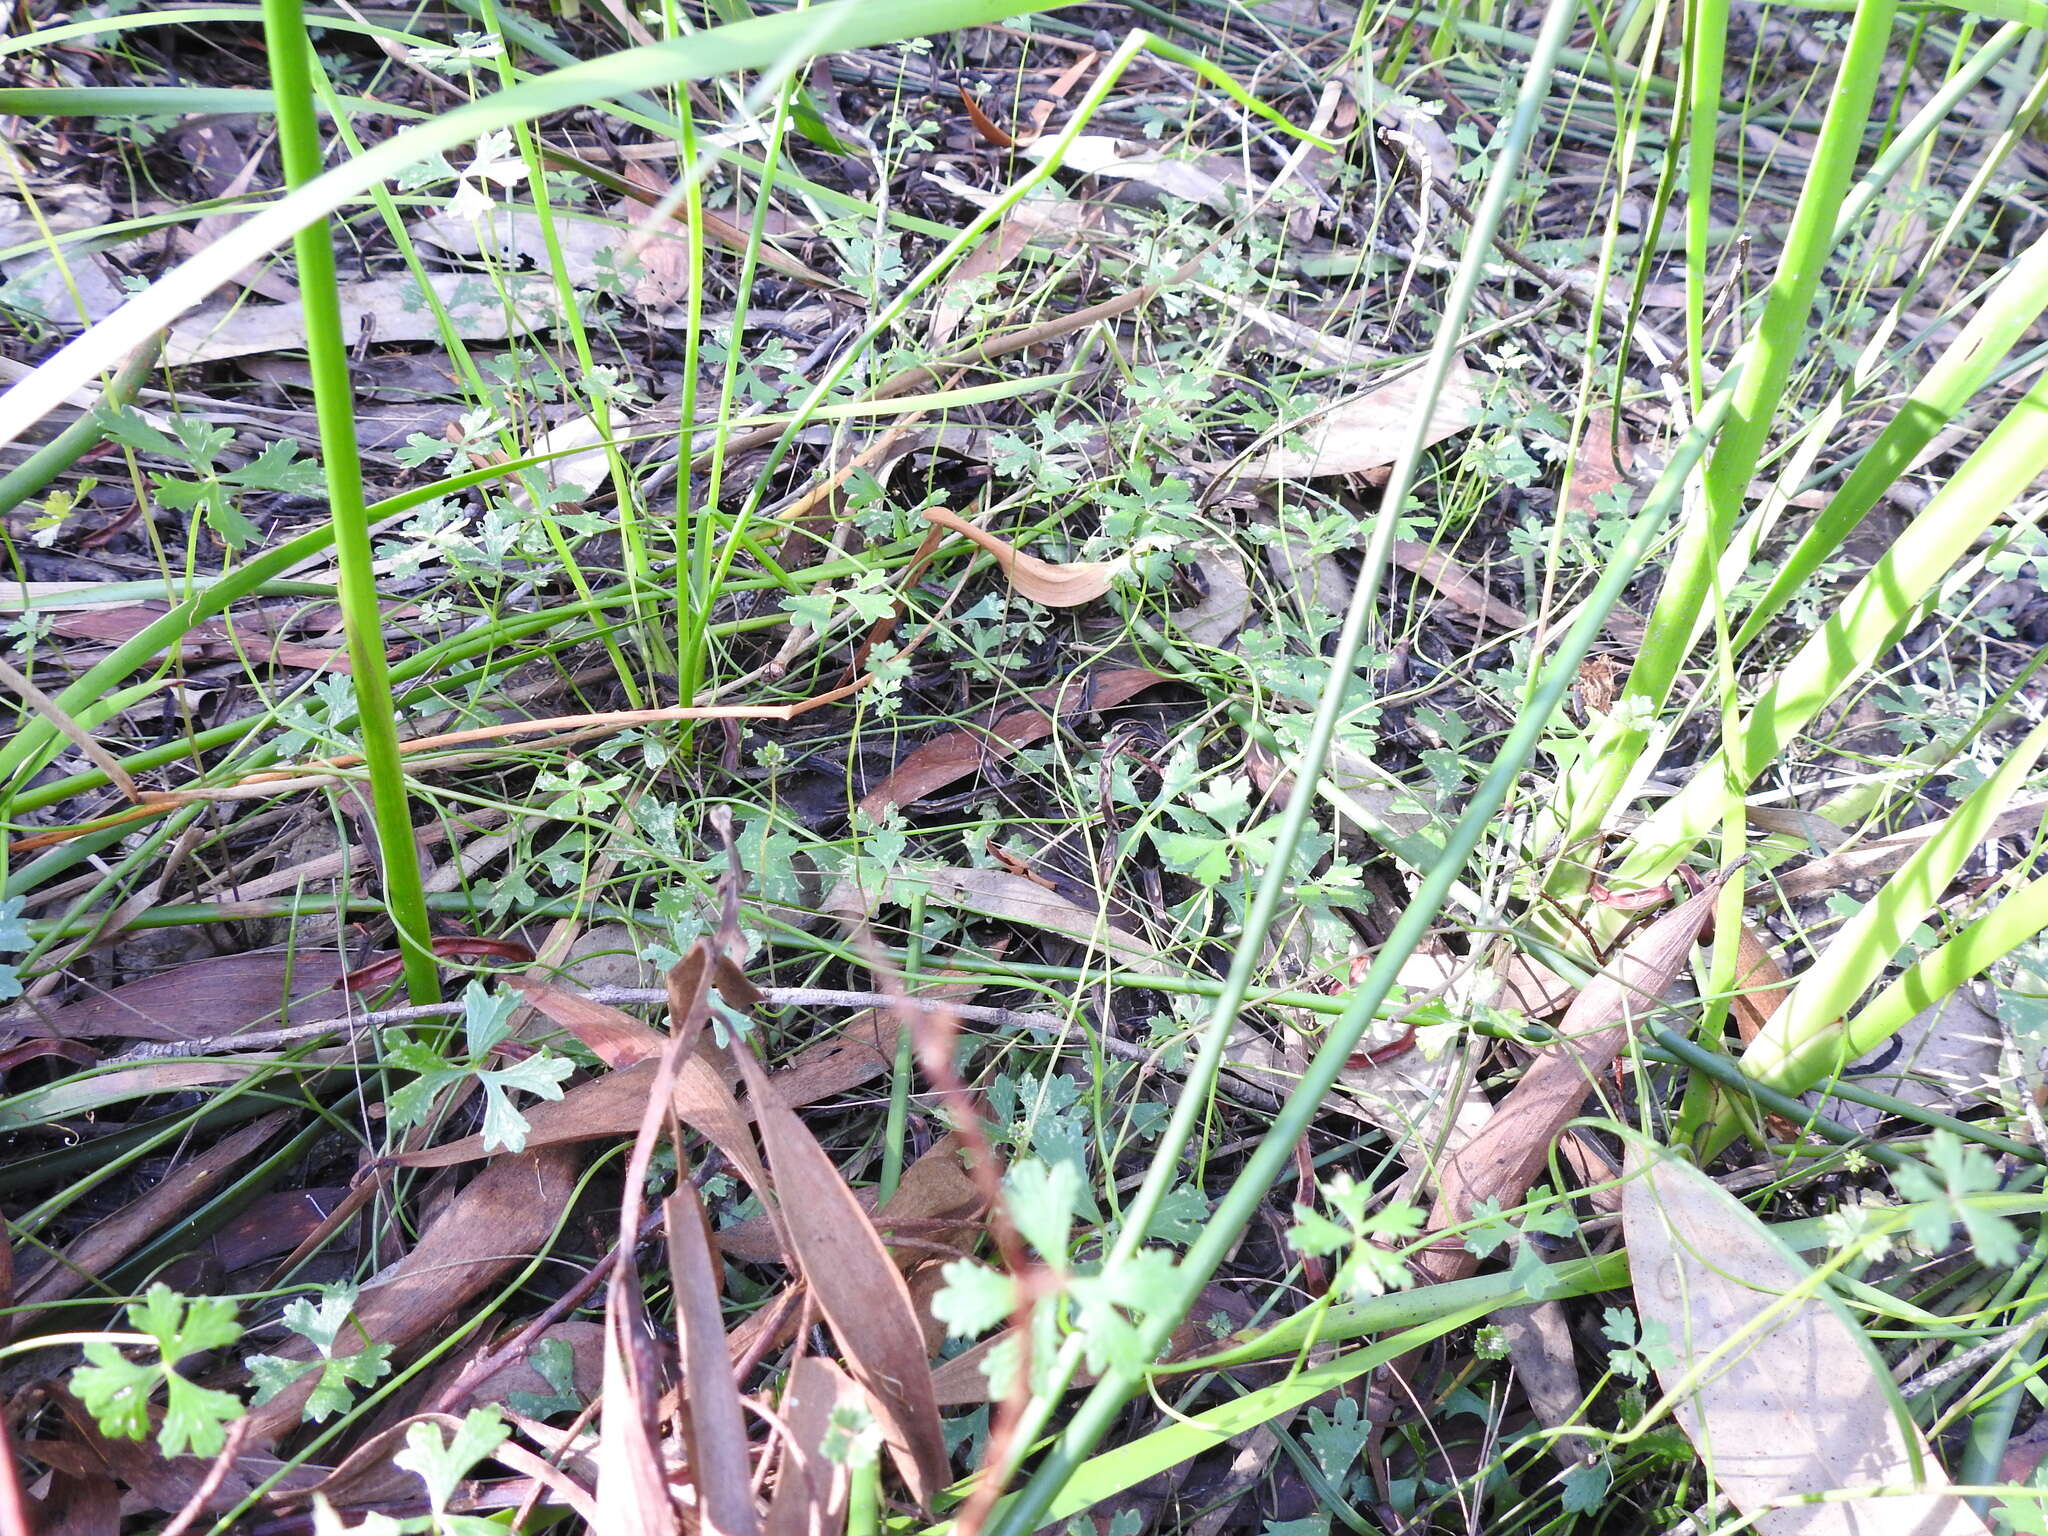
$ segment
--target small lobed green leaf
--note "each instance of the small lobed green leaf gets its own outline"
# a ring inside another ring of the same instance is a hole
[[[1059,1268],[1066,1264],[1070,1229],[1080,1193],[1081,1172],[1072,1162],[1061,1160],[1050,1163],[1030,1157],[1013,1165],[1005,1181],[1011,1219],[1021,1237],[1047,1262]]]
[[[189,1453],[200,1456],[214,1456],[226,1442],[226,1426],[242,1415],[245,1407],[238,1398],[224,1391],[203,1387],[172,1371],[166,1377],[168,1385],[167,1404],[158,1436],[158,1446],[167,1458]]]
[[[233,1303],[223,1298],[206,1297],[186,1299],[161,1282],[151,1287],[141,1302],[129,1307],[131,1326],[157,1340],[167,1368],[190,1354],[224,1347],[238,1340],[242,1333]]]
[[[103,1434],[110,1438],[141,1440],[149,1433],[149,1402],[163,1375],[161,1367],[131,1362],[111,1343],[94,1342],[84,1346],[87,1364],[72,1372],[71,1389],[89,1411]]]
[[[316,1361],[297,1361],[267,1354],[249,1356],[244,1363],[255,1390],[251,1403],[257,1407],[267,1403],[320,1363]]]
[[[932,1315],[946,1326],[949,1336],[964,1339],[975,1338],[1004,1322],[1014,1310],[1016,1295],[1013,1278],[970,1258],[949,1262],[940,1270],[944,1285],[931,1299]]]
[[[440,1517],[460,1482],[480,1462],[492,1454],[511,1432],[494,1409],[472,1409],[452,1436],[444,1439],[440,1426],[431,1422],[415,1422],[407,1431],[405,1448],[394,1454],[393,1463],[419,1476],[426,1485],[430,1507]]]

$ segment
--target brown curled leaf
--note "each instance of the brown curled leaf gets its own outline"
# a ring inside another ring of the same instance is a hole
[[[987,143],[1000,148],[1015,148],[1016,140],[989,118],[964,85],[956,85],[962,104],[976,130]]]
[[[1484,1127],[1439,1167],[1439,1193],[1427,1227],[1432,1233],[1466,1222],[1479,1202],[1496,1199],[1503,1208],[1518,1204],[1549,1157],[1550,1147],[1621,1052],[1633,1020],[1655,1009],[1680,972],[1712,911],[1725,875],[1708,880],[1701,891],[1642,930],[1575,999],[1558,1027],[1558,1041],[1539,1052]],[[1416,1262],[1427,1280],[1437,1282],[1465,1278],[1477,1268],[1479,1258],[1461,1242],[1448,1241],[1424,1252]]]
[[[877,820],[890,807],[911,805],[1023,747],[1045,738],[1056,728],[1056,719],[1117,706],[1140,692],[1170,679],[1143,668],[1118,668],[1082,675],[1028,694],[1021,705],[1008,701],[958,728],[932,739],[908,753],[882,782],[860,799],[861,810]]]
[[[1051,563],[1018,550],[1010,542],[971,523],[947,509],[937,507],[924,509],[924,519],[968,538],[993,556],[1019,595],[1048,607],[1075,607],[1102,597],[1109,589],[1118,567],[1110,562]]]

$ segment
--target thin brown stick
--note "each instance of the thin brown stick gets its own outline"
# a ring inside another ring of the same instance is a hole
[[[228,1427],[224,1444],[203,1478],[179,1512],[163,1530],[162,1536],[181,1536],[196,1523],[237,1459],[249,1431],[250,1419],[246,1416],[234,1420]]]
[[[273,1049],[334,1033],[357,1034],[387,1025],[458,1015],[464,1006],[459,1002],[444,1002],[330,1017],[281,1028],[199,1040],[144,1042],[106,1064],[217,1052],[238,1052]],[[927,997],[893,997],[887,992],[794,987],[761,988],[764,1001],[778,1008],[902,1008],[921,1013],[947,1012],[956,1018],[1008,1029],[1065,1030],[1069,1021],[1059,1014],[950,1003]],[[652,988],[600,987],[577,995],[590,1001],[615,1007],[650,1006],[666,1002],[666,992]],[[1104,1036],[1101,1043],[1106,1053],[1135,1061],[1151,1061],[1157,1053]]]

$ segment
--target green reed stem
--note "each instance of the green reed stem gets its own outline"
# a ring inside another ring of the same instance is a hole
[[[329,218],[322,216],[293,235],[307,336],[307,347],[334,535],[340,602],[358,705],[358,730],[367,769],[384,892],[403,957],[408,995],[415,1004],[439,1001],[438,973],[431,949],[424,887],[418,863],[386,659],[354,416],[354,397],[341,315]],[[316,118],[308,32],[299,0],[263,0],[262,12],[273,86],[277,94],[280,153],[288,188],[301,188],[322,175],[323,156]]]
[[[1376,527],[1329,665],[1329,679],[1300,760],[1290,765],[1298,792],[1283,813],[1266,869],[1246,918],[1224,993],[1217,1000],[1167,1128],[1105,1265],[1127,1262],[1138,1246],[1211,1098],[1234,1022],[1251,988],[1262,936],[1271,927],[1288,884],[1292,857],[1316,798],[1306,790],[1320,778],[1345,711],[1345,699],[1401,511],[1420,464],[1424,422],[1456,356],[1493,233],[1499,226],[1577,8],[1574,0],[1552,0],[1503,143],[1488,180],[1422,379],[1418,417],[1391,470]],[[1393,989],[1400,963],[1421,942],[1474,848],[1498,811],[1610,606],[1652,538],[1651,524],[1667,502],[1655,496],[1552,661],[1545,682],[1454,830],[1444,857],[1427,875],[1370,970],[1201,1234],[1140,1321],[1133,1359],[1155,1359],[1263,1201],[1381,1003]],[[991,1521],[987,1536],[1028,1536],[1143,1382],[1143,1367],[1112,1366],[1068,1417],[1065,1428],[1029,1482]],[[1070,1338],[1054,1363],[1048,1390],[1035,1396],[1018,1430],[1018,1444],[1029,1444],[1043,1430],[1061,1390],[1079,1363],[1078,1342]],[[1696,435],[1674,457],[1673,467],[1695,463],[1703,440]]]

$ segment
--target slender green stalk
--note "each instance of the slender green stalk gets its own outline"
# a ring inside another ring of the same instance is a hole
[[[440,341],[465,385],[471,404],[485,407],[492,398],[465,340],[431,281],[409,226],[399,212],[397,200],[382,184],[369,187],[367,196],[378,207],[393,243],[417,283],[419,295],[435,318]],[[557,303],[575,338],[582,338],[583,330],[560,244],[532,136],[524,123],[514,128],[530,169],[536,219],[540,220],[550,253],[548,268],[555,278]],[[590,597],[589,581],[555,516],[538,519],[563,571],[581,599]],[[353,156],[366,152],[315,59],[316,85],[333,113],[337,136]],[[615,637],[608,633],[602,639],[629,701],[637,708],[642,703],[639,685]],[[618,444],[606,419],[599,422],[616,479],[622,468]],[[517,436],[509,421],[498,432],[501,453],[510,458],[521,457]],[[579,377],[591,377],[587,343],[579,348]],[[526,476],[530,492],[545,483],[545,477]],[[575,384],[562,377],[565,395],[575,393]]]
[[[1907,470],[1937,433],[1953,421],[2048,305],[2048,235],[2036,240],[2007,270],[1953,342],[1915,384],[1902,405],[1792,551],[1779,563],[1773,582],[1747,614],[1734,642],[1738,649],[1746,648],[1875,505],[1880,496]]]
[[[1823,1117],[1793,1095],[1779,1092],[1747,1078],[1734,1062],[1688,1040],[1666,1027],[1651,1025],[1648,1032],[1662,1050],[1694,1072],[1754,1101],[1762,1110],[1779,1115],[1800,1128],[1839,1145],[1856,1146],[1875,1161],[1894,1171],[1918,1160],[1867,1137],[1863,1133]]]
[[[1705,334],[1712,200],[1730,0],[1692,0],[1685,58],[1686,166],[1686,273],[1685,333],[1688,375],[1694,411],[1698,410],[1706,394],[1704,378],[1707,361]]]
[[[1164,1426],[1093,1457],[1047,1509],[1035,1515],[1041,1526],[1086,1510],[1204,1452],[1218,1448],[1360,1374],[1464,1323],[1535,1299],[1515,1276],[1504,1271],[1333,1306],[1314,1316],[1307,1310],[1215,1352],[1157,1370],[1160,1376],[1293,1357],[1307,1344],[1376,1336],[1376,1343],[1346,1352],[1198,1414],[1176,1417]],[[1591,1258],[1570,1259],[1543,1267],[1543,1297],[1557,1299],[1623,1289],[1631,1282],[1626,1249]],[[1838,1248],[1841,1237],[1825,1217],[1768,1226],[1769,1238],[1799,1253]],[[2027,1192],[1961,1197],[1973,1211],[2013,1218],[2039,1214],[2048,1196]],[[1925,1206],[1878,1207],[1873,1219],[1875,1231],[1904,1232]],[[1008,1529],[1022,1493],[996,1506],[996,1523]],[[917,1529],[905,1521],[898,1530]]]
[[[1563,800],[1562,843],[1580,846],[1599,829],[1642,756],[1702,624],[1717,562],[1733,531],[1795,363],[1806,347],[1811,309],[1834,237],[1838,213],[1853,176],[1861,140],[1888,45],[1897,0],[1872,0],[1859,8],[1782,256],[1758,321],[1736,360],[1742,371],[1728,431],[1713,453],[1704,476],[1705,515],[1686,519],[1621,700]],[[1580,891],[1592,872],[1583,860],[1568,857],[1555,862],[1546,887],[1557,895]],[[1716,125],[1710,120],[1694,128],[1711,139]]]
[[[707,669],[707,626],[722,578],[728,569],[746,518],[742,515],[727,542],[727,552],[713,575],[711,557],[727,460],[727,433],[717,431],[706,470],[703,506],[689,531],[690,559],[678,563],[689,568],[688,591],[679,597],[679,700],[694,704],[705,681]],[[742,372],[739,350],[759,270],[759,261],[790,117],[791,79],[778,79],[773,95],[774,111],[764,146],[764,172],[754,193],[754,209],[737,279],[715,419],[721,429],[731,416]],[[701,212],[701,165],[693,161],[686,164],[689,192],[697,211]],[[693,263],[701,276],[702,222],[692,224],[692,240],[698,254]]]
[[[1259,963],[1258,937],[1271,929],[1289,880],[1292,857],[1317,798],[1306,789],[1319,780],[1346,708],[1346,695],[1402,509],[1420,461],[1427,419],[1460,348],[1464,323],[1539,115],[1555,62],[1578,8],[1574,0],[1555,0],[1548,9],[1505,139],[1491,173],[1422,378],[1414,421],[1389,476],[1372,541],[1329,663],[1329,680],[1292,780],[1300,788],[1283,813],[1228,976],[1152,1162],[1105,1264],[1127,1263],[1140,1244],[1212,1097],[1232,1030]],[[1137,1359],[1155,1358],[1268,1193],[1396,980],[1400,965],[1423,939],[1470,855],[1507,796],[1610,608],[1657,531],[1653,521],[1667,504],[1658,498],[1637,520],[1599,588],[1562,644],[1534,707],[1518,723],[1457,826],[1442,861],[1424,875],[1411,904],[1245,1167],[1138,1327]],[[1044,1463],[989,1527],[990,1536],[1022,1536],[1038,1527],[1057,1494],[1091,1452],[1142,1380],[1142,1369],[1112,1366],[1073,1413]],[[1079,1340],[1070,1338],[1054,1364],[1048,1390],[1035,1396],[1019,1428],[1019,1444],[1037,1438],[1080,1358]],[[1705,443],[1697,432],[1673,459],[1682,483]]]
[[[39,449],[20,465],[0,477],[0,514],[6,514],[46,486],[106,437],[107,414],[122,409],[133,398],[154,368],[159,349],[153,342],[138,349],[106,385],[95,408],[84,415]]]
[[[2003,1459],[2019,1409],[2027,1398],[2026,1380],[2048,1337],[2037,1327],[2016,1344],[2010,1364],[2011,1382],[1972,1416],[1965,1448],[1956,1472],[1963,1483],[1992,1483],[2000,1480]],[[1970,1506],[1980,1517],[1990,1514],[1988,1498],[1969,1499]],[[2037,1318],[2045,1303],[2037,1300],[2020,1315],[2026,1319]],[[2048,1240],[2048,1224],[2037,1226],[2036,1251]]]
[[[1929,591],[1981,533],[2018,501],[2048,467],[2048,377],[2043,377],[2005,416],[1825,623],[1806,642],[1752,706],[1739,736],[1726,747],[1737,782],[1749,784],[1788,749],[1800,731],[1901,633]],[[1629,885],[1660,881],[1713,824],[1721,807],[1725,769],[1718,757],[1699,768],[1684,790],[1664,803],[1632,837],[1630,853],[1616,878]]]
[[[1871,900],[1860,905],[1796,982],[1773,1017],[1744,1053],[1744,1071],[1761,1081],[1794,1092],[1803,1091],[1881,1041],[1911,1018],[1914,999],[1937,996],[1935,980],[1961,984],[1964,968],[1987,963],[2048,925],[2048,907],[2040,881],[2005,899],[1960,938],[1923,959],[1855,1020],[1853,1030],[1839,1022],[1854,999],[1882,973],[1949,883],[2048,748],[2048,722],[2031,731],[1997,772],[1964,801]]]
[[[878,1205],[886,1205],[899,1185],[904,1164],[904,1144],[910,1088],[914,1075],[913,1030],[899,1023],[882,1148],[882,1166],[877,1188]],[[926,892],[918,889],[911,896],[907,919],[906,971],[923,969],[923,936]]]
[[[588,416],[598,433],[614,493],[615,514],[627,571],[633,583],[652,594],[654,570],[647,548],[634,480],[615,440],[610,399],[597,382],[601,377],[591,345],[571,262],[564,255],[540,146],[529,121],[511,125],[523,161],[561,317],[575,355],[577,379],[564,381],[566,393],[573,398],[579,383],[585,392]],[[481,15],[500,45],[495,63],[501,83],[508,89],[517,83],[500,8],[493,0],[483,0]],[[542,520],[580,597],[589,599],[589,583],[550,510]],[[619,681],[633,707],[643,707],[643,689],[614,641],[607,644]],[[643,645],[651,646],[656,670],[667,670],[670,664],[659,629],[637,629]],[[538,496],[543,487],[538,479],[529,479],[530,492]]]
[[[1950,995],[2048,927],[2048,875],[2042,875],[2002,897],[1993,908],[1940,947],[1916,961],[1843,1026],[1845,1046],[1852,1060],[1883,1043],[1920,1013]]]
[[[679,470],[675,484],[673,543],[677,552],[673,574],[677,632],[674,648],[684,667],[702,668],[702,655],[689,644],[691,593],[710,591],[713,539],[712,506],[693,513],[695,476],[691,473],[701,379],[705,262],[703,178],[696,170],[700,156],[693,107],[686,91],[677,100],[679,162],[683,170],[684,205],[689,232],[686,319],[677,429]],[[679,698],[693,699],[699,678],[685,673],[679,684]]]
[[[335,548],[342,615],[358,706],[357,727],[367,768],[384,893],[403,958],[408,995],[415,1004],[439,1001],[439,988],[386,658],[354,415],[354,396],[341,315],[331,233],[325,216],[299,227],[293,237]],[[273,86],[277,90],[280,152],[288,187],[302,189],[322,173],[322,152],[314,106],[309,37],[299,0],[263,0],[262,11]]]

